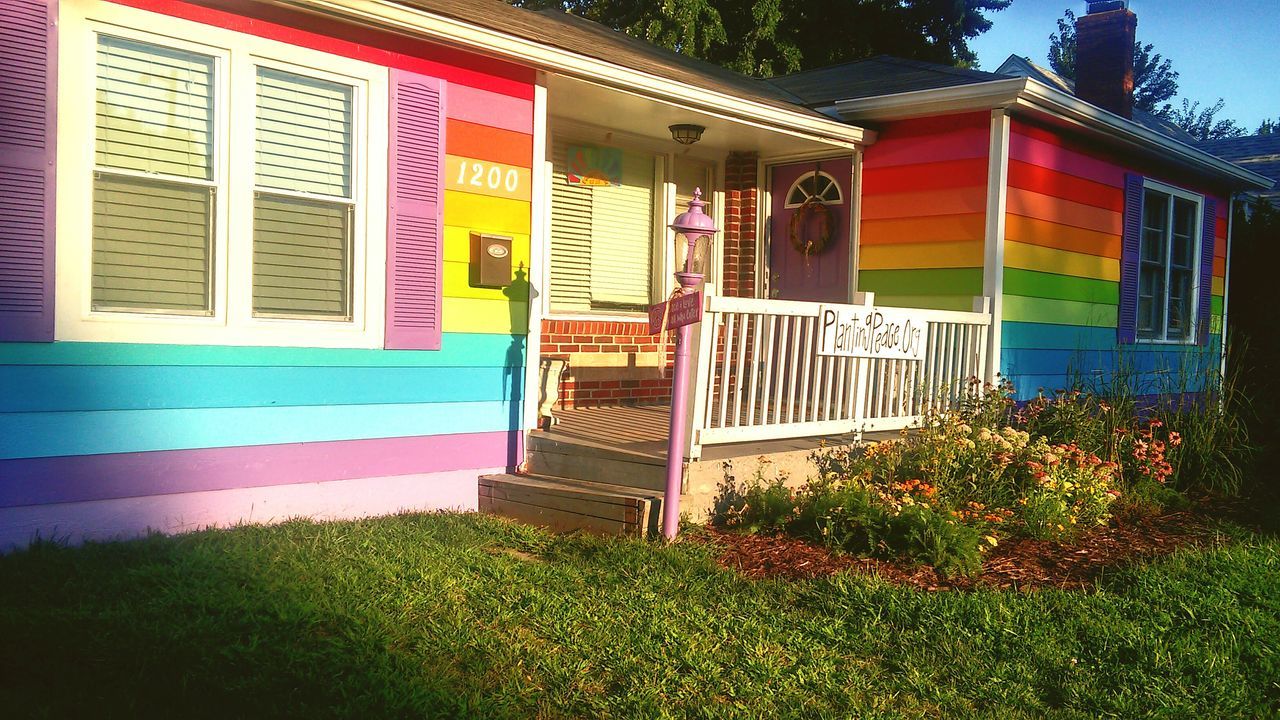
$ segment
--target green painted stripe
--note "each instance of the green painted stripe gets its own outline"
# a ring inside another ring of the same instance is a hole
[[[1004,272],[1004,292],[1009,295],[1057,299],[1091,303],[1119,305],[1119,282],[1085,278],[1013,268],[1006,268]]]
[[[864,270],[859,272],[858,287],[860,291],[870,291],[878,294],[907,296],[920,294],[923,290],[932,295],[981,295],[983,285],[982,270],[974,268],[948,268],[942,269],[892,270]]]
[[[1223,298],[1220,296],[1211,296],[1211,313],[1214,315],[1221,316],[1223,311]]]
[[[895,307],[946,310],[969,312],[973,310],[973,296],[935,295],[875,295],[875,304],[884,307]]]
[[[1090,303],[1014,295],[1006,295],[1003,304],[1003,319],[1009,321],[1019,321],[1082,326],[1116,328],[1119,308],[1113,304]]]
[[[0,343],[0,364],[35,365],[139,365],[162,366],[338,367],[511,367],[524,365],[526,337],[522,335],[460,333],[445,333],[440,351],[404,351],[400,350],[222,346],[216,345],[164,345],[160,344],[60,342],[50,343]]]

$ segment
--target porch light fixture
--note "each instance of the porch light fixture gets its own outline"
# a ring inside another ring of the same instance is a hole
[[[674,124],[668,127],[673,139],[677,142],[683,145],[692,145],[700,140],[705,129],[703,126],[692,124]]]

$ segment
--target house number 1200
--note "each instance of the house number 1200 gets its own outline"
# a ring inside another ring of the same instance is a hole
[[[460,163],[457,181],[459,185],[496,190],[503,188],[508,192],[516,192],[519,182],[519,175],[516,169],[507,169],[504,173],[501,167],[490,166],[483,163],[464,161]]]

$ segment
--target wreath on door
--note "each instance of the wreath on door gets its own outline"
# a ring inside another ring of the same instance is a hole
[[[818,182],[820,174],[820,165],[815,165],[812,191],[800,206],[795,209],[790,219],[789,228],[789,238],[791,246],[807,258],[822,252],[830,242],[834,218],[822,196],[818,189]]]
[[[799,207],[795,209],[789,224],[789,239],[792,247],[807,257],[820,253],[827,247],[831,238],[833,219],[831,211],[822,201],[815,197],[810,197]]]

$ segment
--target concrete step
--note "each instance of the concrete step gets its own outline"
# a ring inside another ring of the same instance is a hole
[[[539,475],[496,474],[479,477],[479,510],[564,532],[578,530],[607,535],[644,536],[657,533],[660,526],[661,497],[633,487]]]

